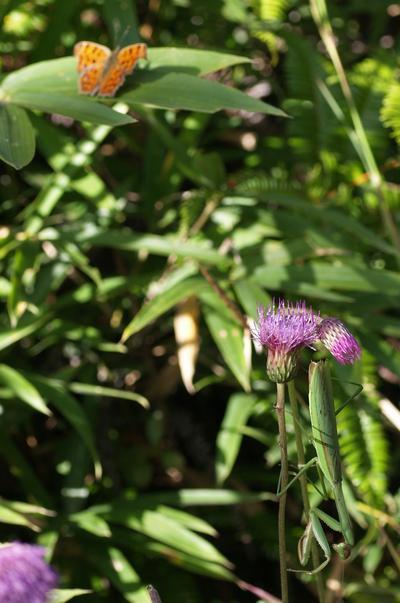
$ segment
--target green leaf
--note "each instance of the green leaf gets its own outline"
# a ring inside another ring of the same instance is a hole
[[[96,396],[101,397],[109,397],[123,399],[139,403],[142,407],[148,409],[150,405],[148,400],[143,396],[135,392],[118,390],[116,389],[96,385],[74,382],[69,384],[69,389],[74,392],[79,394]]]
[[[35,132],[25,110],[14,105],[8,104],[0,104],[0,158],[5,162],[15,168],[20,169],[29,163],[33,158],[35,151]]]
[[[126,601],[133,603],[149,603],[149,599],[147,591],[140,578],[123,553],[119,550],[113,547],[95,547],[88,548],[89,552],[89,556],[93,563],[98,566],[103,574],[107,577],[117,590],[122,593]]]
[[[30,377],[32,381],[44,397],[51,400],[53,404],[62,415],[70,422],[82,439],[91,454],[94,464],[96,477],[99,479],[102,473],[101,465],[95,443],[92,429],[88,419],[77,400],[67,392],[65,384],[61,381],[40,377],[35,375]]]
[[[242,504],[249,502],[271,500],[276,500],[276,495],[268,492],[238,492],[233,490],[216,488],[209,489],[205,488],[194,488],[192,489],[181,489],[176,491],[172,491],[155,493],[140,493],[140,501],[142,506],[151,507],[166,504],[180,506],[184,507],[189,506],[220,506]],[[136,499],[133,499],[132,504],[135,504]]]
[[[119,231],[113,230],[91,236],[84,240],[95,246],[101,246],[132,251],[146,250],[157,255],[165,256],[174,255],[178,257],[193,258],[211,264],[228,264],[227,258],[222,256],[217,250],[210,248],[208,243],[192,241],[185,242],[176,237],[167,238],[156,235],[141,235],[127,229],[124,229]]]
[[[9,507],[2,501],[0,503],[0,522],[11,525],[17,525],[27,527],[35,531],[39,531],[38,526],[21,513]]]
[[[237,89],[225,86],[215,81],[199,78],[185,73],[167,72],[162,68],[149,71],[143,71],[136,81],[136,85],[134,89],[123,94],[120,98],[133,108],[138,104],[156,108],[169,109],[180,109],[210,113],[225,109],[244,110],[250,112],[258,112],[283,117],[288,117],[283,111],[271,105],[249,96]]]
[[[7,365],[1,364],[0,367],[0,383],[11,389],[15,396],[36,410],[48,416],[52,414],[51,413],[47,406],[45,401],[40,393],[33,384],[20,373]]]
[[[89,510],[84,511],[80,512],[70,515],[69,520],[78,525],[83,529],[88,532],[100,537],[111,537],[111,531],[108,524],[104,519],[93,513]]]
[[[164,516],[169,517],[176,521],[183,526],[193,531],[209,535],[214,537],[217,536],[217,532],[214,527],[207,522],[200,518],[184,511],[163,505],[158,506],[158,511],[161,512]]]
[[[230,563],[213,545],[203,538],[188,529],[175,517],[165,515],[162,511],[145,509],[141,504],[137,507],[129,501],[123,501],[102,507],[94,508],[94,512],[103,514],[106,520],[112,523],[122,524],[147,536],[174,548],[206,560],[224,565],[230,568]]]
[[[261,285],[268,283],[268,287],[272,289],[284,289],[290,284],[291,289],[301,291],[303,285],[310,285],[322,290],[357,291],[367,293],[383,292],[387,295],[398,295],[400,284],[400,274],[386,270],[375,270],[370,268],[345,264],[320,262],[315,261],[303,266],[261,266],[256,269],[252,278]]]
[[[237,393],[230,397],[221,428],[218,434],[217,441],[216,472],[217,482],[220,486],[225,481],[230,474],[237,457],[243,437],[242,429],[246,424],[248,419],[257,400],[256,396],[242,393]]]
[[[124,330],[121,340],[124,342],[133,335],[155,320],[184,299],[205,289],[209,289],[209,285],[202,279],[194,277],[180,282],[166,290],[164,290],[148,302],[144,304],[137,314]]]
[[[400,84],[396,82],[397,83],[393,83],[384,99],[380,117],[383,124],[387,127],[393,129],[393,136],[398,144],[400,144]]]
[[[132,117],[116,112],[109,107],[96,101],[91,97],[87,97],[77,94],[77,81],[76,64],[73,58],[67,58],[39,62],[21,69],[9,75],[3,80],[0,90],[0,94],[6,101],[26,108],[65,115],[80,120],[92,123],[116,126],[135,122]]]
[[[235,319],[215,293],[210,291],[200,295],[201,300],[206,303],[202,305],[203,310],[206,322],[210,332],[223,358],[230,369],[245,391],[249,391],[250,387],[249,377],[250,371],[250,367],[245,354],[243,328]]]
[[[49,113],[56,113],[68,116],[74,119],[95,124],[114,126],[118,126],[135,123],[135,120],[130,116],[119,113],[106,106],[95,101],[92,97],[88,98],[81,98],[70,95],[59,94],[52,92],[47,92],[39,91],[42,87],[39,82],[37,90],[20,90],[14,91],[11,95],[12,102],[19,106],[34,110],[37,110]]]
[[[166,48],[148,48],[148,57],[150,69],[161,67],[175,67],[179,70],[187,69],[195,74],[202,75],[225,69],[234,65],[252,62],[249,58],[226,53],[182,47],[184,48],[164,47]]]
[[[271,301],[271,297],[256,283],[247,278],[234,282],[233,287],[236,295],[244,309],[246,314],[252,318],[256,318],[257,310],[257,306],[260,305],[268,306]]]
[[[0,332],[0,350],[3,350],[40,329],[47,321],[50,315],[46,315],[39,318],[33,317],[27,325],[13,329],[7,329]]]
[[[232,572],[222,565],[176,550],[159,543],[151,542],[147,545],[150,555],[156,553],[165,557],[172,564],[185,569],[188,571],[222,580],[234,581],[237,579]],[[125,546],[129,546],[129,538],[125,539],[121,539],[121,543]]]
[[[113,125],[120,125],[134,121],[128,116],[118,114],[103,104],[98,103],[93,98],[77,94],[77,83],[76,62],[74,58],[65,58],[40,62],[21,69],[6,77],[2,84],[1,93],[6,100],[28,108],[67,115],[80,120]],[[233,88],[227,87],[217,82],[199,78],[182,72],[182,68],[172,66],[136,70],[133,77],[135,88],[118,97],[133,106],[139,104],[159,108],[183,109],[213,113],[223,109],[236,109],[282,116],[287,116],[283,111]],[[212,61],[212,56],[198,57],[200,66],[192,65],[194,50],[188,55],[184,69],[192,69],[199,72],[208,71]],[[229,63],[233,60],[224,55],[219,64]],[[176,52],[172,52],[169,57],[171,61],[176,62]]]
[[[81,596],[87,594],[91,594],[92,592],[91,590],[81,589],[55,589],[52,593],[50,599],[50,603],[65,603],[76,597]]]
[[[381,412],[379,406],[381,395],[373,386],[376,379],[377,365],[376,359],[367,354],[363,355],[363,363],[357,363],[353,366],[343,366],[336,364],[335,369],[339,382],[347,397],[354,394],[355,387],[352,383],[365,383],[366,386],[359,396],[353,400],[337,415],[338,432],[341,454],[346,472],[359,494],[368,504],[381,508],[387,491],[387,482],[388,470],[391,461],[390,446],[383,428]]]

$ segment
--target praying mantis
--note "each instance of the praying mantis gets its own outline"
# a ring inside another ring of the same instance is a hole
[[[307,571],[308,574],[315,574],[323,570],[331,559],[331,551],[322,526],[321,521],[337,532],[341,532],[345,541],[332,546],[342,559],[347,559],[351,553],[351,549],[354,544],[354,537],[351,522],[346,505],[342,488],[342,474],[336,420],[336,415],[353,399],[361,392],[362,386],[358,385],[358,390],[336,412],[335,410],[329,366],[325,359],[317,362],[311,362],[309,369],[309,405],[313,442],[317,456],[306,463],[281,494],[285,491],[311,466],[316,465],[323,477],[322,483],[326,482],[334,498],[339,520],[336,520],[317,508],[310,508],[309,519],[303,535],[299,542],[298,550],[300,563],[305,566],[308,562],[314,537],[324,553],[325,559],[318,567],[311,571]]]

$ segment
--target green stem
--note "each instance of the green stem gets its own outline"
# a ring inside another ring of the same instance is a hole
[[[288,467],[287,444],[287,439],[285,419],[285,383],[277,383],[277,393],[276,410],[278,422],[279,434],[279,441],[281,460],[281,465],[280,482],[281,490],[284,491],[288,483]],[[287,494],[285,491],[279,498],[278,526],[279,542],[280,578],[281,582],[281,593],[282,603],[289,603],[288,592],[286,544],[286,502]]]
[[[298,466],[301,467],[305,465],[305,456],[301,428],[297,395],[294,382],[293,380],[288,383],[288,388],[289,396],[293,419],[297,452]],[[306,519],[307,524],[310,517],[310,503],[308,493],[306,475],[304,474],[299,477],[304,512]],[[319,602],[324,603],[325,599],[325,590],[322,575],[318,573],[315,576]],[[318,548],[315,540],[312,541],[311,550],[313,569],[320,567],[320,558]]]
[[[378,200],[383,223],[393,244],[397,251],[397,261],[400,266],[400,235],[395,221],[389,207],[383,186],[383,179],[374,156],[363,124],[356,106],[352,92],[339,54],[336,46],[334,33],[330,22],[325,0],[310,0],[311,13],[318,28],[321,39],[324,43],[337,75],[349,112],[355,136],[350,137],[370,178],[370,182]]]

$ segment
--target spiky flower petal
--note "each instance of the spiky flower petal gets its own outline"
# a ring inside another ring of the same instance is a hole
[[[2,545],[0,545],[0,601],[10,603],[46,603],[50,591],[56,587],[58,580],[56,573],[43,559],[45,550],[39,546],[15,542]]]
[[[336,359],[340,364],[351,364],[360,358],[361,353],[361,349],[355,338],[340,320],[332,317],[322,320],[318,329],[318,339],[329,351]]]
[[[253,331],[253,336],[260,344],[268,349],[267,362],[267,372],[270,379],[275,382],[282,383],[292,379],[296,371],[299,352],[303,348],[311,345],[316,339],[320,317],[313,313],[312,309],[308,309],[304,301],[294,304],[279,299],[278,306],[274,303],[267,308],[260,306],[258,310],[258,320]]]

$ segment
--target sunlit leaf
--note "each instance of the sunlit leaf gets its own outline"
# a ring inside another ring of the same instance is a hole
[[[50,599],[50,603],[65,603],[70,600],[83,595],[88,594],[92,592],[91,590],[79,589],[55,589],[52,593]]]
[[[0,104],[0,159],[17,169],[20,169],[29,163],[33,158],[35,150],[35,133],[26,112],[20,107],[10,104]]]
[[[46,415],[50,415],[51,413],[46,404],[45,400],[35,386],[25,377],[21,373],[7,365],[1,364],[0,367],[0,382],[10,388],[18,398],[36,410]]]
[[[240,393],[232,395],[229,400],[223,421],[217,439],[216,473],[218,484],[222,484],[229,475],[236,460],[240,447],[243,436],[242,427],[245,426],[254,406],[256,399],[254,395]]]

